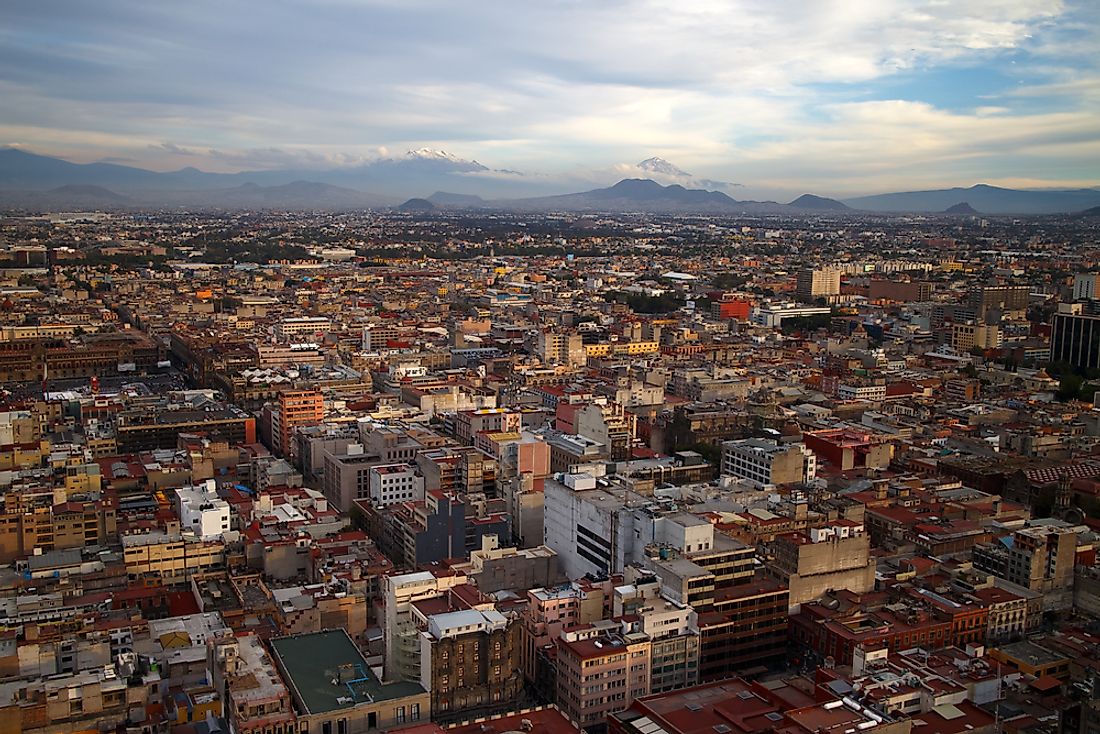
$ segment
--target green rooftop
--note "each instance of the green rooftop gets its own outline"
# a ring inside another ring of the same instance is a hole
[[[369,703],[397,699],[425,693],[421,684],[412,682],[382,683],[369,668],[365,659],[344,628],[271,639],[269,644],[299,704],[305,708],[307,714],[319,714]]]

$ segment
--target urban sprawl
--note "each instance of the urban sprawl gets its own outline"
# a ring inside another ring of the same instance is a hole
[[[58,213],[0,218],[0,733],[253,734],[484,734],[600,732],[611,734],[1028,734],[1100,731],[1100,220],[1080,217],[881,216],[846,214],[741,217],[394,212],[388,213]]]

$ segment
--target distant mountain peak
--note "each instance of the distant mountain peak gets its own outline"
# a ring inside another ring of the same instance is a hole
[[[647,172],[663,175],[676,177],[691,178],[690,174],[665,159],[655,156],[644,160],[638,163],[636,167]]]
[[[462,159],[446,151],[434,149],[427,147],[422,147],[415,150],[406,151],[405,158],[432,160],[443,160],[453,162],[461,162]]]
[[[789,206],[802,209],[816,210],[847,211],[851,209],[850,207],[840,201],[807,193],[802,195],[793,201],[789,203]]]
[[[943,212],[946,214],[976,215],[980,213],[967,202],[964,201],[956,204],[948,208]]]

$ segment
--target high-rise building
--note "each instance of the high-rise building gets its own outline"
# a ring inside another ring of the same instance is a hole
[[[292,390],[279,393],[278,410],[272,414],[272,438],[275,451],[284,455],[292,453],[294,447],[291,438],[296,427],[318,425],[324,418],[323,396],[321,392],[316,390]]]
[[[796,296],[803,302],[811,303],[822,297],[828,302],[836,300],[840,293],[841,273],[840,269],[830,268],[817,269],[807,268],[800,271],[797,276],[796,287]]]
[[[1100,368],[1100,316],[1069,313],[1056,313],[1053,320],[1051,343],[1051,362],[1065,362],[1078,369]]]
[[[1006,314],[1015,313],[1022,314],[1027,308],[1031,288],[1026,285],[994,285],[977,288],[971,291],[967,299],[968,305],[975,309],[978,320],[996,322],[998,315],[1002,316]]]
[[[546,330],[539,332],[536,347],[536,354],[547,364],[561,364],[575,366],[582,366],[586,364],[587,354],[581,336],[575,333],[567,333]]]
[[[1085,273],[1075,275],[1072,296],[1074,300],[1094,300],[1100,298],[1100,273]]]

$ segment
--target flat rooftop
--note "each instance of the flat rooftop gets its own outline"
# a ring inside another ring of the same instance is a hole
[[[338,629],[272,639],[269,644],[299,703],[311,715],[342,709],[349,709],[358,705],[425,694],[423,687],[414,682],[400,682],[384,684],[373,674],[366,661],[345,630]]]

